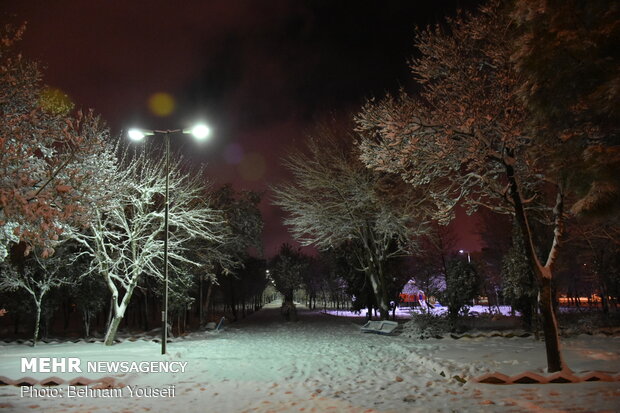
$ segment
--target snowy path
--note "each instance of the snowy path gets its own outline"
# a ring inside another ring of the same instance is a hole
[[[544,366],[544,351],[541,343],[528,339],[441,340],[416,341],[402,337],[390,337],[359,333],[359,327],[349,319],[330,316],[300,308],[300,322],[284,322],[279,315],[278,303],[272,303],[243,321],[231,325],[221,334],[200,333],[169,344],[166,360],[189,361],[185,373],[134,373],[119,375],[115,379],[131,386],[175,387],[175,398],[137,398],[124,391],[122,398],[42,398],[20,397],[20,388],[9,386],[0,388],[0,412],[28,412],[45,408],[45,412],[172,411],[221,413],[256,412],[564,412],[620,411],[620,383],[595,383],[499,386],[459,382],[450,378],[454,373],[467,377],[497,370],[509,374]],[[79,357],[83,360],[162,360],[157,343],[139,341],[122,343],[106,349],[100,344],[48,344],[33,348],[15,345],[3,346],[0,356],[0,374],[15,379],[26,375],[19,372],[19,358],[24,356]],[[593,337],[565,343],[569,365],[581,368],[620,370],[619,339]],[[56,374],[67,381],[76,374]],[[51,375],[29,374],[38,379]]]

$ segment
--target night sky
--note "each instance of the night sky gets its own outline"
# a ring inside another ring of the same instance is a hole
[[[199,147],[189,136],[177,136],[174,145],[195,163],[205,163],[207,176],[218,185],[231,181],[235,187],[267,191],[261,208],[265,222],[264,240],[267,256],[273,255],[281,243],[291,240],[281,223],[282,212],[270,205],[268,186],[279,182],[287,175],[278,162],[289,148],[302,140],[313,123],[331,114],[357,110],[366,98],[413,86],[406,62],[414,53],[413,40],[415,27],[441,22],[444,16],[453,15],[458,7],[471,8],[478,2],[426,0],[394,1],[318,1],[270,0],[260,1],[68,0],[43,1],[25,0],[0,0],[2,22],[28,21],[28,27],[21,49],[26,57],[43,62],[45,83],[66,92],[79,107],[92,108],[107,121],[115,136],[132,126],[167,129],[185,128],[197,120],[206,121],[213,129],[212,141]],[[479,246],[472,219],[464,219],[460,212],[455,228],[461,237],[456,249],[478,250]]]

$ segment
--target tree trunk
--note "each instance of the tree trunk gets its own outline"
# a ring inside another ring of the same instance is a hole
[[[229,281],[230,289],[229,288],[230,293],[230,299],[231,311],[233,318],[234,322],[238,320],[237,311],[237,304],[235,290],[232,280]],[[231,278],[233,277],[229,277],[227,278]]]
[[[548,277],[543,277],[541,286],[540,303],[541,310],[543,317],[543,331],[545,340],[548,368],[549,372],[561,371],[564,366],[560,351],[560,344],[558,334],[558,329],[556,317],[553,308],[551,281]]]
[[[120,306],[117,306],[115,298],[113,293],[111,306],[114,312],[114,316],[108,328],[105,336],[104,343],[107,347],[113,345],[118,328],[123,318],[132,296],[134,289],[137,284],[137,278],[131,282],[124,295]]]
[[[107,318],[106,323],[106,331],[108,330],[112,322],[113,317],[114,313],[114,308],[115,304],[114,297],[113,294],[110,299],[109,309]]]
[[[148,293],[146,290],[144,293],[144,326],[143,324],[144,331],[149,331],[149,320],[148,301]]]
[[[86,338],[89,337],[90,333],[90,327],[91,315],[89,310],[83,310],[83,319],[85,331],[85,336]]]
[[[537,255],[533,236],[518,185],[513,166],[509,163],[504,163],[510,187],[510,195],[512,199],[515,217],[525,239],[525,252],[540,285],[540,305],[547,358],[547,366],[548,372],[560,371],[565,367],[561,355],[557,322],[553,306],[551,282],[552,278],[552,268],[558,253],[560,237],[562,235],[563,225],[562,217],[563,211],[563,197],[559,187],[556,196],[556,203],[554,207],[554,238],[545,264],[541,263]]]
[[[35,300],[36,307],[35,320],[34,330],[33,341],[33,347],[36,346],[37,340],[38,342],[39,329],[41,313],[41,302]]]
[[[113,345],[118,328],[123,319],[123,315],[115,315],[112,319],[105,336],[104,343],[107,347]]]
[[[380,271],[368,271],[367,273],[370,280],[377,303],[381,320],[389,320],[389,309],[386,290]]]
[[[201,273],[200,277],[199,288],[199,309],[198,307],[199,313],[199,325],[201,328],[204,324],[204,311],[203,302],[203,276]]]
[[[208,321],[209,315],[209,310],[210,298],[212,293],[213,283],[210,282],[208,288],[206,297],[204,307],[206,310],[207,311],[206,318]]]

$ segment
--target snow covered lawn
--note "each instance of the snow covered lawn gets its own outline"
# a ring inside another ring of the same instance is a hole
[[[241,322],[233,324],[220,334],[197,333],[169,344],[167,356],[160,356],[160,344],[146,341],[124,342],[107,349],[100,343],[42,344],[35,348],[19,345],[0,345],[0,375],[15,380],[28,376],[39,380],[55,375],[66,381],[59,389],[66,388],[69,380],[79,376],[96,379],[106,375],[127,386],[121,391],[122,397],[68,397],[66,393],[61,397],[22,397],[20,387],[8,386],[0,387],[0,412],[23,412],[44,410],[48,412],[164,411],[169,412],[425,412],[620,412],[620,382],[592,382],[572,384],[516,385],[489,385],[469,381],[463,384],[451,376],[458,375],[467,379],[495,371],[511,375],[529,370],[544,374],[544,344],[530,338],[438,339],[419,341],[403,337],[362,334],[350,318],[336,317],[300,308],[300,322],[288,323],[280,319],[277,303],[273,303]],[[128,373],[122,374],[20,373],[20,357],[79,357],[83,364],[89,361],[175,361],[188,362],[184,373]],[[620,370],[620,337],[582,337],[563,340],[566,359],[575,373],[597,370],[618,374]],[[133,397],[128,389],[165,389],[174,387],[174,397]]]

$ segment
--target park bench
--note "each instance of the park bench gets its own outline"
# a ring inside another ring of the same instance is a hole
[[[365,333],[373,333],[387,335],[391,334],[395,331],[398,326],[398,323],[394,321],[381,320],[379,321],[369,321],[361,327],[361,331]]]

